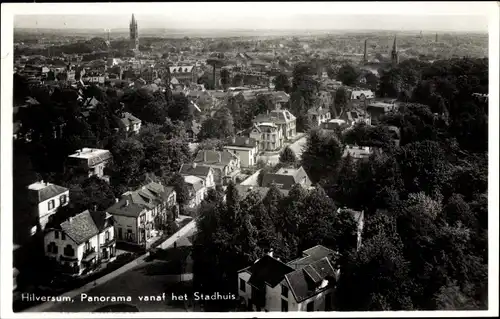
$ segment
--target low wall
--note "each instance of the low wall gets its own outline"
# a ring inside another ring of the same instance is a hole
[[[243,181],[240,185],[259,186],[258,181],[258,177],[261,170],[260,169]]]

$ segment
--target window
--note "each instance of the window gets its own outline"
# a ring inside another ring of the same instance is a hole
[[[64,249],[64,255],[68,256],[73,257],[75,254],[74,250],[72,246],[68,244]]]
[[[66,204],[67,200],[67,196],[66,195],[62,195],[61,197],[60,195],[60,205],[62,205]]]
[[[48,245],[47,250],[50,253],[56,254],[58,253],[58,249],[57,245],[53,242],[52,242]]]
[[[63,232],[61,232],[61,238],[62,240],[66,240],[66,234]]]
[[[313,312],[314,310],[314,301],[312,301],[308,303],[307,306],[307,312]]]
[[[105,239],[107,242],[110,238],[110,233],[111,232],[107,231],[105,233]]]
[[[281,299],[281,311],[284,312],[288,312],[288,301],[283,299]]]
[[[332,293],[328,293],[325,297],[325,311],[332,311],[333,307],[332,306]]]
[[[54,209],[55,205],[55,201],[54,200],[50,200],[48,203],[48,210],[50,210]]]
[[[240,278],[239,281],[240,290],[243,292],[246,292],[246,284],[245,280],[244,280]]]
[[[55,233],[55,239],[59,239],[59,231],[56,230]]]
[[[288,291],[289,291],[287,286],[283,285],[281,285],[281,295],[286,298],[288,298]]]
[[[90,243],[88,240],[85,244],[85,251],[91,250],[90,249]]]
[[[120,228],[122,227],[118,228],[118,239],[120,239],[121,241],[122,237],[122,228]]]

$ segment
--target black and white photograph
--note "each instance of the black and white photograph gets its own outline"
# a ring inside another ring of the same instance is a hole
[[[108,315],[178,317],[216,315],[222,317],[301,316],[385,315],[392,316],[498,316],[498,212],[499,4],[490,2],[210,2],[2,4],[1,282],[2,318],[89,317]]]

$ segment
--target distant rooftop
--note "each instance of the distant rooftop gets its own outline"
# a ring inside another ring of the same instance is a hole
[[[108,154],[109,152],[108,150],[89,148],[84,148],[78,151],[74,154],[68,156],[74,158],[86,159],[89,159],[94,157],[101,156]]]

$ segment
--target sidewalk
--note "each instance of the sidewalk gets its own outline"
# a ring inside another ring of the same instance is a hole
[[[64,296],[68,296],[74,298],[100,285],[105,283],[114,278],[146,262],[145,259],[149,256],[149,252],[147,252],[134,260],[112,272],[100,278],[81,287],[71,291],[61,294]],[[189,223],[187,224],[177,232],[163,242],[160,247],[164,249],[170,247],[178,239],[185,234],[194,229],[196,229],[196,222],[194,219]],[[21,312],[44,312],[48,309],[54,306],[54,302],[46,302],[24,310]]]

